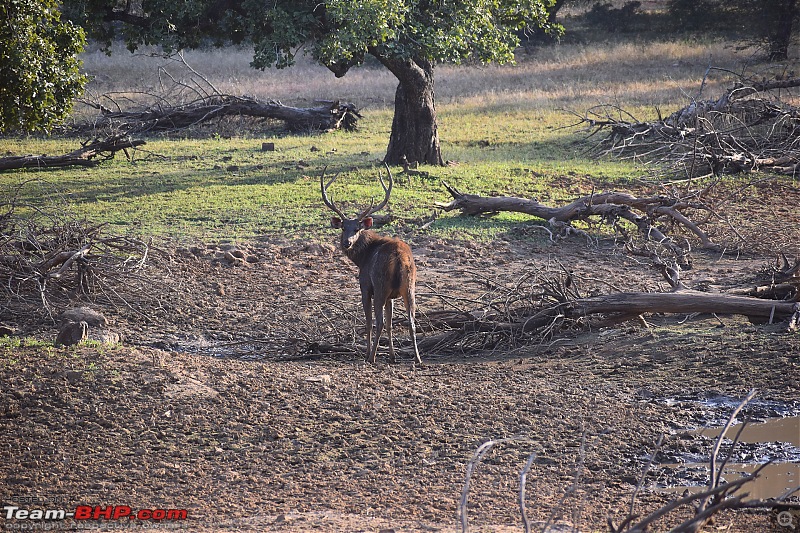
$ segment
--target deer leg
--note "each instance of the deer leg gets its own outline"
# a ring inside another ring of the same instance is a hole
[[[416,331],[414,315],[415,307],[415,299],[412,293],[405,298],[406,309],[409,323],[409,328],[413,344],[416,363],[421,365],[422,363],[418,348],[416,336]]]
[[[367,361],[369,361],[371,353],[372,325],[372,299],[368,292],[362,292],[362,302],[365,318],[366,341]],[[372,360],[374,363],[374,356]]]
[[[394,301],[390,298],[386,300],[385,309],[385,327],[387,334],[389,346],[390,358],[392,363],[396,363],[396,357],[395,350],[393,346],[392,333],[393,302]]]
[[[384,326],[384,314],[383,305],[377,298],[373,298],[376,323],[375,333],[375,337],[372,348],[369,361],[375,364],[381,334]]]

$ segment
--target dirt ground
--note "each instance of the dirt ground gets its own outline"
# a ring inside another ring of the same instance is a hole
[[[0,345],[0,503],[28,509],[123,506],[139,509],[187,510],[187,521],[109,520],[58,524],[70,528],[119,529],[122,524],[142,531],[181,528],[193,531],[451,531],[458,528],[459,505],[468,465],[480,444],[502,438],[471,475],[467,517],[472,531],[518,531],[522,528],[517,499],[519,473],[531,453],[536,453],[526,484],[527,514],[539,529],[549,520],[585,531],[604,531],[609,517],[618,524],[628,513],[632,495],[660,435],[666,439],[637,496],[634,511],[641,516],[681,496],[658,489],[689,483],[661,465],[709,456],[713,440],[690,433],[696,428],[722,423],[739,400],[756,387],[757,398],[744,412],[755,421],[800,414],[800,336],[786,333],[785,324],[757,325],[737,316],[647,316],[648,327],[638,322],[560,330],[545,340],[528,339],[490,349],[423,353],[424,367],[412,367],[407,351],[401,363],[390,365],[382,352],[377,365],[366,365],[357,350],[364,332],[354,268],[332,245],[268,239],[258,242],[171,248],[168,258],[154,260],[164,272],[150,299],[129,298],[130,306],[95,303],[122,338],[121,344],[50,348],[28,342]],[[618,290],[664,291],[669,287],[646,258],[633,256],[608,239],[591,246],[578,237],[553,245],[531,226],[524,225],[490,245],[407,234],[417,259],[420,325],[436,310],[475,307],[490,292],[519,283],[531,271],[569,267],[587,295]],[[739,232],[782,236],[747,255],[695,252],[694,267],[682,278],[689,287],[717,291],[758,284],[778,249],[796,253],[800,220],[796,211],[797,187],[785,182],[755,202],[764,213],[780,213],[780,224],[741,223]],[[712,528],[731,532],[782,531],[772,510],[752,510],[721,513]],[[0,317],[21,335],[50,341],[58,330],[43,312],[32,309],[27,313]],[[667,530],[690,515],[681,508],[656,524],[655,531]],[[31,523],[2,516],[0,526],[11,532]],[[334,353],[321,349],[321,341],[355,348]],[[777,460],[798,461],[797,449],[783,449]],[[407,330],[396,324],[396,343],[407,347]]]

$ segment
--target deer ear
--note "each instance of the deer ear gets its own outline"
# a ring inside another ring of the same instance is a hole
[[[366,218],[362,219],[362,224],[365,229],[368,229],[372,227],[373,223],[373,218],[371,217],[364,217]]]
[[[342,225],[342,220],[338,217],[332,217],[331,220],[331,225],[332,227],[337,229],[341,229]]]

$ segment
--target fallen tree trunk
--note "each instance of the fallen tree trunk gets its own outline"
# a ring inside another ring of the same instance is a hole
[[[565,302],[520,318],[513,322],[497,322],[474,320],[465,321],[461,327],[467,332],[506,330],[512,333],[526,333],[548,324],[559,318],[582,318],[600,314],[611,314],[633,318],[648,313],[683,314],[701,313],[729,315],[741,315],[753,318],[771,318],[781,320],[794,314],[799,306],[794,302],[779,301],[705,292],[685,289],[667,293],[642,293],[638,292],[618,293]]]
[[[744,315],[750,317],[773,317],[782,319],[793,314],[797,304],[792,302],[769,300],[732,295],[712,293],[684,289],[667,293],[619,293],[588,298],[566,304],[569,316],[585,316],[601,313],[622,313],[636,316],[645,313],[704,313]]]
[[[90,123],[78,126],[77,131],[84,131],[107,127],[131,133],[174,131],[198,125],[211,120],[227,116],[246,116],[284,121],[291,131],[323,131],[339,129],[354,130],[357,126],[357,121],[361,116],[353,104],[336,101],[327,101],[316,107],[302,108],[287,106],[275,101],[263,102],[251,98],[237,97],[229,95],[214,95],[201,98],[188,104],[171,106],[161,104],[138,111],[114,111],[96,103],[84,102],[101,112],[101,116]]]
[[[98,139],[84,144],[78,149],[63,155],[54,156],[36,155],[11,156],[0,158],[0,171],[25,168],[42,168],[76,166],[94,167],[104,161],[112,158],[117,151],[135,147],[145,144],[145,140],[130,139],[125,136],[114,136],[102,140]]]
[[[624,219],[632,222],[648,240],[655,241],[666,247],[680,259],[681,266],[688,266],[688,251],[677,244],[654,225],[654,221],[660,217],[665,217],[689,230],[700,239],[702,248],[718,250],[718,245],[712,242],[706,233],[681,212],[682,208],[707,209],[704,205],[666,196],[655,196],[640,198],[626,193],[614,192],[605,192],[582,197],[566,205],[559,207],[551,207],[530,199],[508,196],[488,197],[463,193],[448,184],[443,184],[453,198],[449,203],[436,202],[436,206],[448,211],[459,209],[463,214],[472,216],[503,211],[520,212],[546,220],[550,226],[559,230],[564,230],[569,222],[577,220],[587,220],[592,216],[598,217],[613,224],[618,219]],[[637,214],[633,210],[640,211],[642,215]]]
[[[458,343],[475,334],[496,334],[512,337],[534,333],[541,329],[548,328],[566,319],[586,318],[595,315],[609,315],[616,322],[635,319],[641,315],[650,313],[683,314],[703,313],[725,315],[741,315],[756,319],[780,321],[789,318],[789,330],[797,329],[800,316],[800,304],[795,302],[779,301],[682,289],[677,291],[665,293],[644,293],[638,292],[618,293],[568,301],[543,309],[524,312],[513,322],[497,320],[497,315],[487,315],[476,318],[481,313],[465,313],[449,315],[446,324],[430,323],[423,319],[419,320],[420,330],[432,330],[447,326],[447,331],[421,339],[418,346],[422,350],[435,350]]]

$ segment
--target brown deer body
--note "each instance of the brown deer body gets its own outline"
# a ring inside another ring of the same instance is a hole
[[[379,174],[385,193],[384,201],[376,207],[371,206],[355,218],[347,218],[328,197],[327,190],[338,175],[325,184],[324,179],[324,169],[320,180],[323,202],[339,216],[331,218],[331,226],[342,230],[340,245],[344,253],[358,268],[363,309],[366,321],[367,361],[375,362],[381,334],[385,326],[387,334],[391,359],[396,359],[392,338],[393,299],[402,297],[406,311],[417,364],[421,362],[416,340],[416,330],[414,321],[416,268],[410,247],[403,240],[380,235],[370,229],[372,225],[372,214],[385,206],[389,199],[393,183],[391,173],[386,166],[389,175],[388,189]],[[372,336],[373,311],[375,316],[376,333],[373,343]]]

